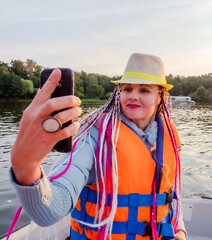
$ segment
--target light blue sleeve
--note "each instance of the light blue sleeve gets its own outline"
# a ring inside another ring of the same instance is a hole
[[[53,176],[55,176],[65,169],[70,159],[70,153],[63,156],[54,167],[48,178],[43,171],[43,177],[36,182],[33,186],[22,186],[17,183],[12,168],[10,171],[11,180],[16,190],[19,199],[24,210],[34,222],[41,226],[48,226],[55,223],[69,213],[74,207],[82,189],[92,177],[90,174],[92,171],[94,163],[93,153],[96,147],[98,135],[98,130],[93,126],[90,131],[90,136],[86,137],[85,141],[81,140],[77,145],[74,152],[71,166],[65,174],[59,178],[51,182],[48,179]]]

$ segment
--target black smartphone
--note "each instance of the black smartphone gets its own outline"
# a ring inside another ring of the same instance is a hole
[[[59,68],[62,74],[59,84],[54,91],[51,96],[51,98],[53,98],[70,95],[74,95],[74,74],[72,70],[68,68]],[[70,137],[60,141],[53,147],[52,151],[63,152],[70,152],[72,148],[72,137]],[[42,87],[45,83],[54,69],[55,68],[47,68],[42,71],[40,79],[40,87]],[[62,128],[64,128],[68,126],[72,123],[72,121],[68,121],[62,125]],[[68,108],[55,112],[54,112],[50,115],[54,116],[57,113],[61,111],[65,110]]]

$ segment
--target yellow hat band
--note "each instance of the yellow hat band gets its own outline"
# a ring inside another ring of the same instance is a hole
[[[162,84],[166,84],[166,79],[160,77],[145,73],[141,72],[127,72],[123,74],[122,79],[127,78],[138,78],[145,79],[149,80],[154,81],[157,83]]]

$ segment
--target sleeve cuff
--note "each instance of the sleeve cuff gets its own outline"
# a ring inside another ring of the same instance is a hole
[[[20,184],[17,180],[14,172],[12,166],[9,171],[10,179],[13,185],[16,186],[31,187],[32,187],[39,184],[40,182],[43,178],[45,174],[41,166],[40,165],[41,175],[41,176],[37,181],[30,185],[24,185]]]

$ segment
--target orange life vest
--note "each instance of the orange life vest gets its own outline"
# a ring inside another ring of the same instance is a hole
[[[141,139],[130,129],[123,123],[121,124],[116,149],[118,165],[118,205],[113,224],[112,235],[112,239],[118,240],[133,239],[150,239],[151,231],[150,223],[151,215],[151,208],[153,200],[152,192],[156,166],[154,158]],[[168,239],[174,237],[173,229],[171,224],[172,216],[170,209],[173,196],[172,188],[174,183],[176,162],[173,147],[167,127],[161,117],[158,122],[158,131],[156,149],[157,161],[163,161],[156,172],[159,172],[158,179],[160,183],[156,199],[157,213],[157,217],[159,240],[164,236]],[[96,207],[97,189],[96,185],[86,185],[82,191],[74,210],[71,213],[72,218],[90,223],[94,221]],[[79,223],[71,218],[71,239],[97,239],[97,229],[89,227]],[[179,148],[180,142],[178,134],[174,125],[172,125]]]

